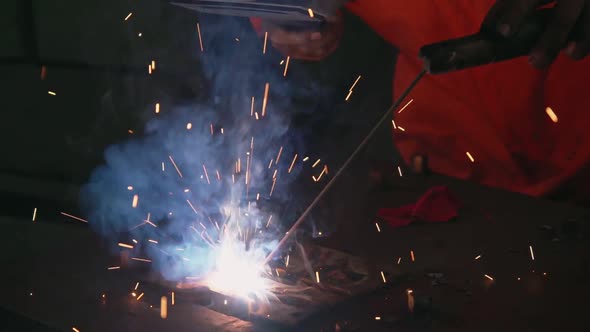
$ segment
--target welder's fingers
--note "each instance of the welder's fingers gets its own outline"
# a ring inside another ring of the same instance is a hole
[[[503,14],[505,12],[505,8],[511,4],[511,0],[497,0],[494,4],[489,10],[481,25],[481,30],[488,31],[496,31],[496,28],[498,20]]]
[[[496,31],[506,37],[519,30],[526,18],[538,5],[540,1],[538,0],[519,0],[515,1],[511,1],[509,7],[505,10],[503,14],[498,20],[496,24]]]
[[[342,36],[342,29],[338,26],[333,26],[321,31],[290,32],[282,30],[271,31],[269,34],[272,45],[283,54],[295,59],[308,60],[320,60],[331,54],[337,47]]]
[[[576,29],[575,34],[576,38],[568,44],[566,48],[566,52],[572,59],[579,60],[589,55],[590,51],[590,1],[586,1],[582,14],[579,19],[576,25]]]
[[[584,6],[585,0],[564,0],[557,3],[550,21],[530,55],[529,61],[534,67],[543,68],[551,64],[560,51],[565,47],[575,25],[582,12]]]

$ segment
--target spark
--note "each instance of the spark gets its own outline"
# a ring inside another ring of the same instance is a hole
[[[76,327],[72,327],[72,330],[75,332],[79,332],[81,331],[76,328]]]
[[[284,70],[283,76],[286,77],[289,65],[290,60],[290,56],[287,56],[286,62]]]
[[[210,123],[210,131],[212,136],[214,134],[214,130],[213,125],[214,124]]]
[[[127,21],[133,14],[131,11],[125,18],[124,21]]]
[[[166,296],[162,296],[161,298],[160,305],[160,316],[162,319],[166,319],[167,317],[167,298]]]
[[[152,68],[150,63],[148,66],[148,74],[151,75],[152,73]]]
[[[251,109],[250,116],[252,117],[254,114],[254,104],[255,98],[253,95],[251,98]]]
[[[131,240],[136,244],[138,243],[138,241],[134,239]]]
[[[272,166],[272,162],[273,164],[274,159],[270,159],[268,167],[269,170]]]
[[[132,191],[133,190],[133,186],[129,186],[128,185],[127,190]]]
[[[377,229],[378,232],[381,232],[381,230],[379,225],[376,221],[375,225]]]
[[[149,259],[148,259],[133,257],[131,259],[136,261],[147,262],[145,263],[150,263],[153,261]]]
[[[397,128],[403,132],[405,132],[405,129],[403,127],[399,126]]]
[[[379,316],[375,316],[375,320],[381,320],[381,317]]]
[[[133,196],[132,207],[135,208],[138,206],[138,198],[139,198],[137,194],[136,194]]]
[[[345,101],[348,101],[353,92],[353,90],[349,90],[349,91],[346,97],[345,96]]]
[[[48,91],[48,94],[54,96],[56,96],[56,93],[52,91]]]
[[[278,152],[275,163],[276,164],[278,165],[283,149],[283,146],[281,146]]]
[[[131,245],[123,243],[118,243],[118,246],[121,247],[131,249],[135,248]]]
[[[471,154],[469,154],[471,153],[467,151],[466,154],[468,158],[469,158],[472,163],[475,161],[475,160]]]
[[[224,133],[224,129],[222,126],[220,129],[221,134],[223,135]]]
[[[316,282],[319,283],[320,283],[320,278],[319,271],[317,271],[315,272],[316,278]]]
[[[165,163],[163,162],[161,162],[161,168],[164,173],[165,170]]]
[[[398,112],[398,114],[400,113],[413,102],[414,99],[412,99],[402,107]]]
[[[397,127],[394,120],[392,118],[392,124],[394,129],[397,129]]]
[[[221,177],[219,172],[220,171],[216,170],[216,176],[219,182],[220,180],[221,182]]]
[[[138,33],[138,37],[142,37],[142,33],[140,33],[142,32]]]
[[[74,219],[87,223],[88,223],[88,221],[78,217],[72,215],[64,212],[61,212],[59,213],[63,215],[71,218]]]
[[[308,8],[308,13],[311,18],[314,18],[314,13],[312,9],[310,8]]]
[[[129,134],[133,134],[135,132],[133,130],[129,129],[128,132]]]
[[[414,251],[412,250],[410,250],[411,261],[414,262],[415,262],[415,258]]]
[[[385,275],[383,271],[380,272],[383,282],[384,283],[386,283],[386,279]]]
[[[169,158],[173,165],[180,177],[181,178],[183,177],[181,172],[174,161],[171,155],[169,155]]]
[[[281,60],[279,64],[280,65],[282,66],[284,64],[285,60]]]
[[[137,297],[137,301],[138,301],[143,297],[144,293],[143,292],[138,296]]]
[[[151,61],[151,66],[154,71],[156,68],[156,61],[154,60]]]
[[[171,305],[175,305],[175,293],[173,290],[171,293]]]
[[[267,83],[265,83],[265,87],[263,100],[262,109],[261,115],[264,117],[266,113],[266,109],[268,100],[268,97],[270,85],[267,81]]]
[[[320,163],[321,159],[318,159],[312,166],[312,168],[314,168]]]
[[[227,299],[224,299],[224,305],[227,305],[228,302]]]
[[[307,156],[303,158],[303,162],[307,162],[305,161],[309,160],[309,156],[308,158]]]
[[[197,23],[197,28],[199,39],[200,49],[202,53],[203,51],[203,45],[202,38],[201,34],[200,25],[201,24]]]
[[[483,275],[488,279],[492,281],[494,281],[494,278],[486,274]]]
[[[558,118],[556,114],[554,112],[551,107],[546,107],[545,113],[546,111],[546,113],[550,118],[552,122],[556,123],[558,122]]]
[[[110,266],[112,267],[108,267],[107,270],[116,270],[122,268],[119,266]]]
[[[34,208],[32,219],[33,222],[36,221],[37,208]]]
[[[324,167],[318,177],[317,180],[318,181],[320,180],[324,173],[326,173],[327,168],[324,164]]]
[[[398,172],[401,178],[403,176],[402,171],[400,166],[397,167],[398,171]]]
[[[156,244],[160,243],[157,241],[152,239],[148,239],[148,241],[152,243]]]
[[[134,288],[134,290],[137,290],[139,286],[140,282],[137,282]]]
[[[298,154],[295,154],[288,170],[288,173],[290,173],[292,169],[293,168],[298,156]]]
[[[533,262],[535,259],[535,258],[532,246],[529,246],[530,255]]]
[[[257,193],[256,200],[258,201],[260,197],[260,193]]]
[[[402,257],[400,257],[402,256],[398,257],[397,264],[399,265],[401,263]]]
[[[350,88],[348,93],[345,99],[345,101],[348,101],[353,92],[354,88],[361,78],[361,75],[359,75],[353,84]]]
[[[273,181],[271,189],[269,196],[273,196],[271,195],[273,194],[276,182],[276,178],[273,178]]]
[[[290,259],[290,255],[287,255],[285,265],[285,267],[288,267]]]
[[[272,219],[272,215],[270,215],[266,225],[266,228],[268,228],[270,224]]]
[[[264,39],[263,50],[263,54],[267,53],[266,52],[267,46],[268,35],[268,32],[265,32]]]
[[[186,125],[186,129],[189,130],[193,129],[192,128],[192,123],[188,122]]]
[[[479,255],[475,257],[475,260],[479,260],[482,256],[483,255]]]
[[[255,112],[255,116],[256,120],[259,120],[259,117],[258,112]]]

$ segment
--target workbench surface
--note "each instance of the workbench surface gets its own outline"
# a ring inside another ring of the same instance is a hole
[[[400,178],[387,190],[343,190],[361,180],[351,174],[338,183],[323,207],[337,221],[330,236],[315,241],[319,244],[347,251],[379,266],[388,265],[399,271],[399,277],[389,281],[384,289],[352,300],[307,321],[297,331],[334,331],[337,325],[359,331],[445,331],[520,330],[551,331],[560,330],[581,331],[586,318],[590,268],[590,249],[586,238],[588,210],[478,186],[438,176],[423,177],[405,176]],[[160,294],[147,296],[143,302],[111,300],[133,287],[135,277],[123,271],[106,271],[111,261],[101,242],[85,224],[60,223],[59,216],[44,216],[40,210],[37,221],[2,218],[0,224],[5,236],[0,242],[2,266],[0,306],[10,312],[17,313],[59,330],[71,331],[73,326],[82,331],[268,331],[273,327],[260,326],[215,312],[190,301],[179,300],[169,311],[168,319],[162,321],[156,308]],[[426,190],[435,185],[447,185],[463,204],[460,217],[452,223],[411,225],[404,228],[393,229],[383,224],[379,234],[372,219],[378,207],[394,207],[413,202]],[[407,314],[406,291],[409,287],[414,290],[418,314]],[[535,261],[531,258],[529,246],[534,248]],[[410,261],[410,250],[414,250],[415,262]],[[104,292],[107,296],[104,304],[100,297]],[[487,279],[484,274],[493,277],[494,281]]]

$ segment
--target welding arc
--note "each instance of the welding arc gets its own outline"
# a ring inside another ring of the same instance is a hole
[[[397,108],[427,72],[423,69],[403,92],[386,111],[380,119],[352,153],[340,168],[305,210],[277,245],[265,259],[262,265],[266,265],[286,242],[315,206],[335,182],[352,161],[365,146],[382,124],[391,117],[392,112]]]

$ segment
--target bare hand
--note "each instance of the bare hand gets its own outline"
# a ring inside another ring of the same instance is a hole
[[[342,36],[343,28],[342,15],[331,18],[326,23],[321,30],[290,31],[282,29],[278,26],[268,26],[265,30],[269,31],[269,38],[273,46],[283,54],[295,59],[308,60],[321,60],[334,52],[338,46]]]
[[[530,54],[529,63],[538,68],[544,68],[551,64],[562,49],[572,58],[578,60],[587,56],[590,52],[590,0],[559,0],[555,1],[539,0],[498,0],[491,8],[483,22],[482,27],[496,31],[505,36],[509,36],[518,30],[528,15],[541,6],[551,3],[555,3],[554,14]]]

